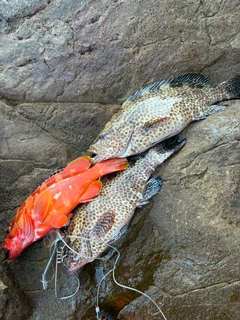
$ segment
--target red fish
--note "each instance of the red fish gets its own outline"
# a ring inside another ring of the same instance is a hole
[[[123,170],[127,168],[127,159],[112,159],[100,162],[91,167],[91,157],[84,156],[77,159],[68,164],[64,170],[50,177],[30,195],[20,207],[7,230],[9,233],[5,239],[3,247],[9,250],[9,258],[14,259],[28,246],[44,236],[54,228],[60,228],[68,223],[69,218],[71,218],[71,211],[80,203],[91,201],[93,197],[97,195],[101,190],[102,184],[98,179],[102,176],[115,171]]]

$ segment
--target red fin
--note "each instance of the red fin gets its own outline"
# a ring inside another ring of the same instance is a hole
[[[76,159],[69,163],[66,167],[60,174],[63,179],[67,177],[68,176],[79,174],[88,170],[91,164],[91,158],[88,156],[84,156]]]
[[[53,227],[56,228],[60,228],[67,224],[68,223],[68,219],[66,215],[62,215],[57,221],[52,224]]]
[[[102,185],[101,181],[100,180],[96,180],[98,181],[95,181],[89,186],[87,190],[82,196],[80,199],[79,203],[89,202],[90,201],[101,191]]]
[[[104,175],[108,174],[112,172],[119,171],[127,169],[128,165],[128,162],[126,158],[113,158],[115,159],[111,159],[105,160],[94,165],[91,169],[93,169],[94,168],[99,170],[102,177],[103,174]]]
[[[42,222],[43,222],[48,211],[51,201],[51,192],[48,190],[44,190],[46,191],[41,192],[39,196],[37,196],[37,198],[35,202],[33,216],[33,221],[38,220]]]

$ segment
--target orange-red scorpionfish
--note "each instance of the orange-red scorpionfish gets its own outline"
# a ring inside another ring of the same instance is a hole
[[[123,170],[127,168],[127,159],[112,159],[100,162],[91,167],[91,158],[87,156],[83,156],[69,163],[64,170],[50,177],[30,195],[20,207],[7,230],[9,233],[5,239],[3,247],[9,250],[8,255],[10,259],[16,258],[27,246],[41,238],[55,228],[60,228],[68,223],[69,218],[71,218],[71,211],[80,203],[91,201],[93,197],[97,195],[101,190],[102,184],[100,180],[95,180],[102,176],[115,171]]]

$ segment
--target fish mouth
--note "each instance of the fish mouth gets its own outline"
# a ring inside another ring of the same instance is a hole
[[[114,150],[109,152],[110,149],[111,151],[111,146],[106,146],[106,147],[103,151],[103,153],[106,149],[107,151],[105,154],[105,156],[100,150],[99,154],[97,150],[91,150],[96,154],[92,159],[92,164],[96,164],[98,162],[112,158],[124,158],[130,155],[128,153],[130,149],[131,151],[131,147],[130,145],[134,131],[135,130],[133,130],[129,138],[125,147],[123,148],[118,152],[114,153]]]
[[[81,268],[86,264],[91,261],[88,260],[83,258],[80,259],[72,264],[71,265],[68,269],[67,272],[68,274],[72,274]]]

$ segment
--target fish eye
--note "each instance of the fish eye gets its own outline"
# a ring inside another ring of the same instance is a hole
[[[11,227],[7,227],[9,228],[6,228],[6,233],[9,234],[11,230]]]
[[[105,136],[105,134],[101,134],[99,137],[99,140],[103,140]]]

